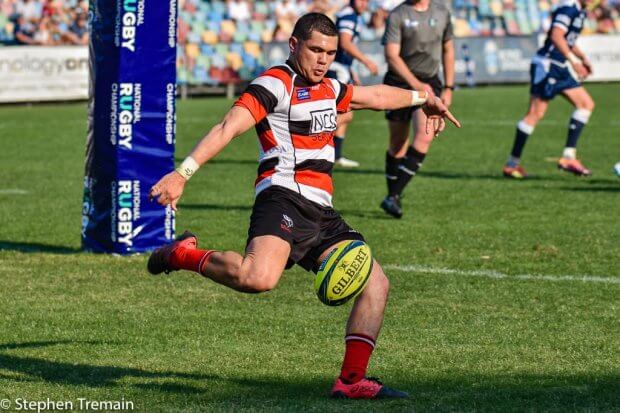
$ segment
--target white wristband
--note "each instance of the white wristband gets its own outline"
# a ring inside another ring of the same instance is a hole
[[[411,91],[412,95],[411,106],[418,106],[423,104],[427,102],[428,97],[428,93],[427,92],[423,92],[425,96],[421,98],[421,94],[417,91],[413,90],[415,91]]]
[[[579,58],[573,53],[571,52],[566,56],[567,60],[568,60],[573,64],[577,64],[581,62]]]
[[[176,171],[188,181],[193,175],[201,166],[189,155],[179,166]]]

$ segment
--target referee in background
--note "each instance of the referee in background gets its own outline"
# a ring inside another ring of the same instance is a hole
[[[454,80],[455,67],[453,32],[449,9],[439,0],[408,0],[398,6],[389,14],[382,42],[384,46],[388,69],[384,79],[384,84],[411,89],[424,90],[441,98],[447,107],[451,105]],[[434,135],[426,131],[426,115],[417,107],[386,111],[389,128],[390,140],[385,163],[388,194],[381,204],[381,208],[387,213],[397,218],[401,217],[403,212],[400,201],[402,191],[419,169],[428,151]],[[409,133],[411,120],[413,125],[413,143],[409,147]],[[443,65],[444,84],[439,77],[440,61]]]

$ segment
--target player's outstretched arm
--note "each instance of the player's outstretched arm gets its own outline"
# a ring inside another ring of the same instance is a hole
[[[245,132],[255,125],[255,121],[248,109],[239,106],[235,106],[230,109],[221,122],[215,125],[209,132],[195,147],[191,153],[176,170],[171,172],[164,176],[151,188],[150,199],[156,199],[160,205],[171,205],[173,211],[177,209],[177,203],[183,192],[187,180],[196,172],[198,168],[216,155],[229,144],[231,140]]]
[[[429,95],[426,91],[413,91],[385,85],[374,85],[372,86],[354,86],[350,105],[351,109],[394,110],[418,105],[422,105],[422,109],[427,116],[427,129],[428,133],[434,132],[436,135],[444,129],[446,118],[459,128],[461,127],[460,123],[445,106],[439,98],[433,95]]]

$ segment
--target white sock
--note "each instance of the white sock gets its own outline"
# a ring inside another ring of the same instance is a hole
[[[576,120],[584,124],[587,124],[592,113],[591,111],[584,109],[576,109],[573,113],[571,117]]]
[[[563,152],[562,157],[568,159],[576,159],[576,148],[566,147]]]

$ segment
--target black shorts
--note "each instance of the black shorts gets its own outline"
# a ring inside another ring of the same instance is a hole
[[[406,108],[394,110],[389,110],[385,111],[385,116],[388,120],[400,122],[409,122],[412,118],[413,112],[420,108],[422,106],[415,106]],[[430,78],[417,78],[422,82],[430,85],[437,96],[440,96],[443,89],[443,85],[438,75],[436,75]],[[384,79],[384,84],[385,84],[410,90],[412,89],[409,85],[393,77],[388,72]]]
[[[256,236],[271,235],[276,236],[288,242],[292,246],[286,268],[290,268],[296,263],[308,271],[317,271],[318,267],[317,261],[322,253],[333,244],[346,240],[364,240],[363,236],[358,232],[352,229],[333,208],[321,206],[308,200],[299,194],[286,188],[278,186],[272,186],[262,191],[256,198],[251,214],[247,245]]]

